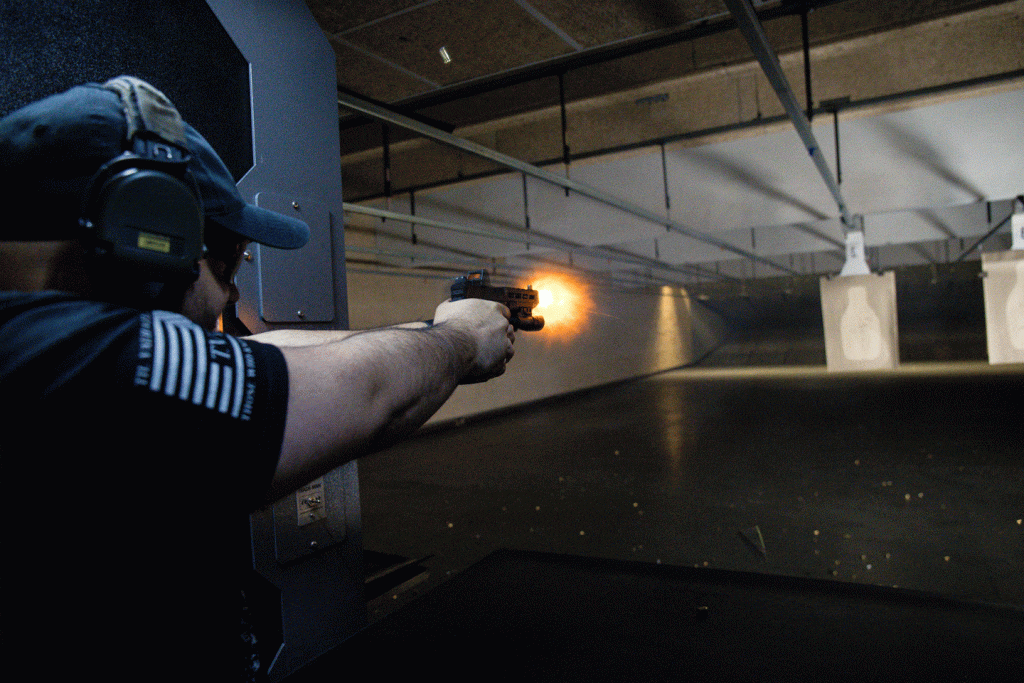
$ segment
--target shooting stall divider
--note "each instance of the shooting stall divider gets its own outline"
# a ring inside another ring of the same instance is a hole
[[[300,0],[205,0],[248,64],[254,165],[237,183],[242,196],[262,207],[304,220],[311,227],[311,242],[301,250],[289,251],[252,247],[253,261],[244,263],[236,280],[243,297],[238,317],[255,333],[273,324],[314,324],[336,330],[349,327],[344,252],[341,179],[337,170],[339,135],[335,102],[336,68],[334,52],[305,3]],[[306,488],[256,511],[248,518],[253,571],[248,574],[246,590],[265,674],[271,683],[282,680],[349,637],[366,624],[359,492],[356,462],[348,462]]]

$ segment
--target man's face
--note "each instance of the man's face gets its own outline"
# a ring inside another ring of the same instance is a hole
[[[228,245],[222,245],[218,248],[209,250],[206,256],[199,263],[200,269],[199,276],[186,293],[182,305],[182,313],[192,321],[211,331],[216,330],[220,316],[227,305],[238,301],[239,293],[234,283],[234,278],[244,256],[248,241],[244,240]]]

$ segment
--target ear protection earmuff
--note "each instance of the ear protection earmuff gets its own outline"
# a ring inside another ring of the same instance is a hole
[[[87,190],[80,223],[87,229],[98,269],[109,275],[125,273],[142,280],[162,282],[192,282],[198,275],[198,262],[203,254],[203,209],[198,188],[188,171],[189,153],[181,117],[164,95],[142,80],[121,76],[103,85],[119,95],[128,125],[126,152],[108,162],[94,175]]]

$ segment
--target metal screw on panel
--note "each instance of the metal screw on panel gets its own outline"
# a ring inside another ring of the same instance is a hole
[[[300,206],[297,202],[293,201],[292,203],[292,207],[296,210],[300,210]]]
[[[303,319],[305,318],[305,315],[303,311],[302,310],[298,310],[296,314],[298,318]]]
[[[310,542],[309,547],[312,549],[316,549],[318,546],[318,542],[314,540]]]
[[[243,253],[243,257],[245,261],[249,262],[253,260],[253,255],[251,251],[246,249]]]

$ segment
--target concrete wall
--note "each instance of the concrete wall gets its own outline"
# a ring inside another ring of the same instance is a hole
[[[560,325],[552,318],[542,331],[516,333],[516,354],[504,376],[486,383],[462,386],[428,424],[435,424],[682,366],[692,362],[715,347],[725,335],[725,327],[720,318],[690,298],[683,289],[665,287],[659,290],[625,290],[593,286],[585,287],[584,314],[571,325]],[[399,274],[375,274],[350,266],[347,272],[351,329],[363,329],[432,317],[437,303],[447,297],[450,280]]]

